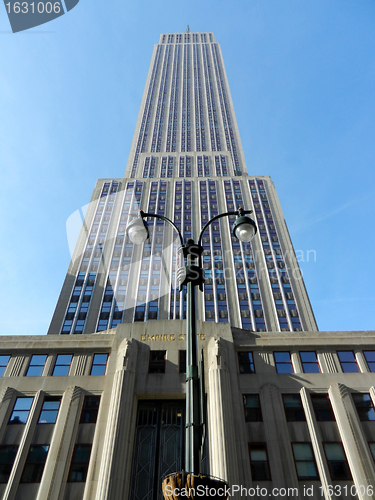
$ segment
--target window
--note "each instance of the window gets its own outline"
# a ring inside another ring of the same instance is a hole
[[[80,423],[96,423],[100,402],[100,396],[85,396],[81,416]]]
[[[41,376],[43,371],[44,366],[47,358],[47,355],[33,355],[30,361],[30,363],[28,369],[26,373],[26,376]]]
[[[301,399],[299,394],[286,394],[282,395],[284,406],[286,418],[287,421],[306,421],[305,414],[303,408]]]
[[[108,358],[108,354],[94,354],[90,375],[104,375],[106,370],[106,366]]]
[[[44,400],[40,415],[39,417],[38,424],[52,424],[56,423],[58,413],[60,405],[61,399],[60,397],[49,397]]]
[[[77,444],[74,449],[72,459],[71,465],[68,478],[68,482],[85,482],[86,480],[89,463],[92,444]]]
[[[150,351],[149,364],[149,368],[148,372],[151,373],[165,373],[165,366],[166,352],[164,349],[163,351],[159,350],[155,351]]]
[[[257,422],[262,421],[262,415],[260,406],[260,402],[259,395],[255,394],[250,394],[246,395],[243,395],[243,399],[245,414],[245,422]]]
[[[289,352],[275,352],[274,355],[277,373],[285,374],[294,372],[290,354]]]
[[[340,443],[323,443],[324,448],[332,481],[333,480],[352,480],[351,475],[346,459],[342,444]]]
[[[6,483],[8,482],[13,465],[18,449],[18,445],[4,445],[0,447],[0,483]]]
[[[186,373],[186,350],[179,350],[179,373]]]
[[[357,410],[360,421],[375,421],[375,414],[374,409],[370,395],[371,394],[352,393],[352,397]]]
[[[239,370],[241,374],[248,373],[252,374],[255,373],[253,358],[253,356],[252,352],[238,352]]]
[[[57,356],[52,376],[67,376],[69,373],[71,363],[73,355],[69,354],[62,354]]]
[[[331,404],[329,398],[327,394],[312,394],[311,399],[317,421],[334,421],[335,419]]]
[[[318,479],[318,476],[314,458],[312,448],[310,443],[293,443],[292,446],[298,477],[299,480],[305,480],[309,479],[311,480]]]
[[[49,448],[49,445],[31,445],[29,451],[21,478],[21,483],[40,483],[42,477],[47,456]]]
[[[301,362],[302,362],[303,370],[306,373],[320,373],[320,369],[316,353],[314,352],[300,352]]]
[[[10,357],[10,355],[0,355],[0,376],[3,376],[4,373],[9,361]]]
[[[9,424],[25,424],[28,418],[31,407],[33,401],[33,397],[21,397],[16,400],[9,422]]]
[[[363,353],[367,362],[368,367],[370,372],[375,372],[375,351],[363,351]]]
[[[250,459],[252,480],[254,481],[271,480],[270,470],[269,469],[266,445],[262,443],[257,444],[249,444]]]
[[[357,365],[354,353],[353,351],[339,351],[337,352],[341,365],[342,371],[345,373],[358,373],[359,371],[358,365]]]

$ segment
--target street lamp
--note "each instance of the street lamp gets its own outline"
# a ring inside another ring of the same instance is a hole
[[[215,216],[201,229],[197,244],[191,238],[184,243],[180,230],[171,220],[162,215],[140,212],[140,217],[133,220],[127,227],[126,233],[134,244],[144,243],[149,236],[147,225],[143,218],[148,217],[160,219],[173,226],[177,231],[181,245],[180,251],[181,259],[177,273],[177,277],[180,284],[180,291],[185,284],[187,288],[186,299],[186,419],[185,442],[185,470],[192,475],[200,474],[201,459],[200,452],[202,431],[201,418],[199,378],[197,360],[196,310],[195,303],[195,287],[198,286],[203,292],[204,274],[201,257],[204,249],[201,244],[202,238],[204,233],[211,223],[220,218],[237,215],[233,228],[233,234],[239,241],[247,243],[253,238],[257,231],[256,223],[248,215],[253,211],[240,208],[235,212],[228,212]],[[204,373],[199,374],[203,379]]]

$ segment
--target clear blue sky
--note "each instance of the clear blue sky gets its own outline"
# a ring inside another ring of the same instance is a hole
[[[375,291],[374,234],[375,154],[375,3],[371,0],[321,0],[171,1],[81,0],[72,11],[56,20],[26,32],[12,35],[5,10],[0,7],[0,228],[2,240],[0,255],[0,334],[46,334],[70,259],[65,227],[68,216],[88,202],[97,178],[123,176],[153,47],[162,32],[185,31],[188,23],[192,31],[213,31],[222,49],[249,173],[271,176],[276,186],[295,248],[305,253],[310,249],[316,251],[316,262],[300,262],[320,330],[351,330],[374,329]]]

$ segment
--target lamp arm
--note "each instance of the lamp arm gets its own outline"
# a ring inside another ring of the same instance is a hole
[[[148,213],[146,213],[141,210],[140,209],[140,214],[142,219],[146,217],[151,217],[155,218],[160,219],[168,223],[173,226],[176,230],[178,234],[180,241],[182,247],[183,245],[183,239],[179,229],[171,220],[164,216],[156,214]]]
[[[252,210],[244,210],[240,207],[239,210],[234,212],[228,212],[215,216],[209,221],[206,224],[202,229],[198,240],[198,246],[200,246],[203,235],[203,234],[210,224],[216,220],[224,217],[234,215],[241,216],[243,215],[252,213]]]

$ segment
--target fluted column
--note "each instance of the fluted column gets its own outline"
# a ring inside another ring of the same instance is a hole
[[[239,478],[237,458],[235,443],[235,431],[233,413],[232,391],[230,381],[230,373],[228,365],[228,355],[227,350],[222,339],[216,339],[212,338],[208,345],[208,419],[208,426],[210,453],[210,474],[228,481],[230,485],[239,485]]]
[[[0,396],[0,442],[1,442],[7,426],[10,417],[12,401],[14,404],[14,398],[15,390],[11,388],[7,387],[1,391]]]
[[[375,498],[375,495],[368,495],[367,492],[369,486],[373,487],[375,472],[374,464],[357,412],[350,393],[347,387],[343,384],[332,384],[329,390],[329,394],[340,434],[354,482],[357,487],[357,495],[360,500],[367,500],[370,498]]]
[[[26,459],[32,439],[34,434],[38,416],[43,402],[43,394],[40,390],[35,396],[29,414],[19,446],[17,454],[15,458],[13,467],[2,500],[14,500],[18,488],[19,482]]]
[[[81,388],[75,386],[69,388],[64,392],[49,451],[47,456],[47,460],[41,483],[38,492],[37,500],[57,500],[62,497],[61,490],[62,485],[65,485],[65,479],[68,473],[68,468],[70,464],[69,458],[76,439],[79,422],[79,415],[82,404],[83,392]]]
[[[137,344],[133,341],[126,339],[121,345],[118,352],[117,366],[113,381],[112,392],[108,412],[108,416],[100,466],[96,496],[96,500],[117,500],[121,498],[127,498],[127,492],[129,487],[131,467],[132,436],[131,427],[134,403],[135,370],[137,359]],[[84,500],[89,500],[88,493],[84,496]]]
[[[331,483],[329,471],[325,457],[325,453],[323,448],[321,432],[318,424],[316,420],[315,413],[308,392],[304,386],[300,392],[302,402],[304,409],[313,449],[320,479],[324,493],[324,499],[329,500],[332,498],[328,493],[328,487]]]
[[[279,388],[272,384],[264,384],[260,390],[260,400],[264,425],[264,429],[267,443],[267,448],[272,474],[272,486],[282,488],[286,486],[290,488],[300,488],[295,470],[294,461],[291,448],[288,425],[284,416],[284,411],[282,399]]]

